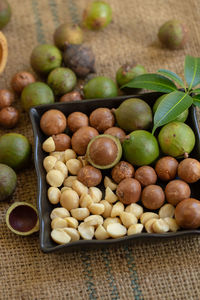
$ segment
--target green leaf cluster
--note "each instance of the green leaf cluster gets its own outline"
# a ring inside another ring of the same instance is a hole
[[[158,70],[157,73],[150,73],[141,75],[136,77],[122,87],[137,88],[142,88],[155,91],[162,92],[167,94],[158,106],[154,116],[154,124],[152,132],[153,134],[157,128],[166,124],[172,121],[178,117],[181,113],[192,105],[200,107],[200,88],[193,89],[200,84],[200,58],[187,55],[185,58],[184,69],[184,80],[175,73],[169,70],[161,69]]]

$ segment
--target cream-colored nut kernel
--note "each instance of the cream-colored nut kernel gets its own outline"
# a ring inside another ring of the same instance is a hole
[[[92,203],[92,204],[88,206],[89,210],[92,214],[99,215],[103,214],[104,210],[105,209],[103,204],[97,203]]]
[[[93,202],[97,203],[101,201],[102,197],[102,193],[100,189],[96,187],[90,187],[88,191],[88,192],[91,197],[93,201]]]
[[[138,220],[134,214],[126,212],[122,212],[120,215],[120,219],[121,219],[123,225],[128,228],[132,225],[135,224],[137,224]]]
[[[69,211],[72,209],[80,207],[79,206],[79,197],[77,193],[75,191],[71,190],[67,190],[65,191],[61,194],[60,201],[61,206],[65,208]]]
[[[67,233],[71,238],[71,242],[72,242],[76,241],[80,239],[80,235],[78,231],[76,230],[78,229],[72,228],[63,228],[63,231]]]
[[[61,192],[58,188],[54,187],[50,187],[48,190],[48,198],[50,202],[50,203],[54,204],[58,204],[60,200]]]
[[[55,152],[51,152],[50,155],[56,157],[58,161],[66,162],[65,161],[65,152],[63,151],[53,151]]]
[[[77,178],[77,176],[68,176],[64,181],[63,183],[64,187],[70,187],[71,189],[72,186],[73,180],[74,182]]]
[[[61,188],[61,193],[62,193],[67,190],[72,190],[72,188],[68,187],[65,187]]]
[[[109,216],[113,217],[116,217],[121,215],[121,214],[124,210],[124,204],[122,202],[118,201],[118,202],[114,204],[111,211],[111,215]]]
[[[111,216],[111,213],[113,205],[107,201],[106,200],[102,200],[101,199],[100,204],[103,204],[104,206],[104,211],[102,215],[104,218],[107,218]]]
[[[78,230],[79,232],[81,237],[85,240],[92,240],[92,239],[94,236],[94,226],[88,225],[87,223],[83,222],[78,226]]]
[[[104,221],[103,217],[99,215],[92,215],[88,216],[88,217],[84,219],[84,223],[85,222],[89,225],[95,226],[102,225]]]
[[[80,198],[80,207],[84,208],[85,207],[89,207],[93,202],[91,196],[88,194],[82,194]]]
[[[74,150],[70,149],[66,149],[68,150],[65,150],[64,154],[65,162],[66,162],[71,159],[75,159],[76,158],[76,154]]]
[[[88,187],[86,186],[78,180],[77,179],[73,181],[72,184],[72,189],[76,191],[78,194],[80,196],[84,194],[87,194],[88,192]]]
[[[57,163],[57,158],[53,156],[46,156],[43,161],[43,165],[46,171],[47,172],[48,172],[52,169],[54,168],[56,161]]]
[[[77,222],[79,221],[72,217],[66,217],[65,219],[67,222],[67,227],[76,228],[74,229],[78,228],[78,224],[80,224]]]
[[[46,180],[49,185],[53,187],[59,187],[63,184],[64,178],[63,172],[62,174],[59,170],[55,170],[53,169],[49,171],[46,176]]]
[[[125,208],[125,212],[128,212],[133,214],[139,219],[140,217],[143,213],[143,207],[137,204],[137,203],[133,203],[129,205]]]
[[[67,221],[63,218],[57,217],[53,219],[51,223],[51,227],[52,229],[61,228],[67,227]]]
[[[98,240],[104,240],[110,237],[105,228],[101,225],[99,225],[96,230],[94,236],[95,234],[95,238]]]
[[[112,191],[117,189],[117,185],[112,179],[107,176],[105,176],[104,180],[104,184],[105,188],[109,187]]]
[[[74,208],[76,209],[71,209],[70,211],[71,215],[79,221],[81,221],[85,219],[85,218],[89,216],[90,212],[89,212],[88,208]]]
[[[68,170],[66,165],[61,161],[57,161],[54,166],[54,169],[58,170],[62,173],[63,173],[65,179],[68,175]]]
[[[170,217],[167,217],[163,219],[168,225],[169,227],[169,231],[175,232],[180,229],[180,228],[175,219]]]
[[[105,193],[105,200],[109,202],[109,203],[113,203],[117,201],[118,199],[118,197],[113,192],[110,188],[111,187],[107,187]]]
[[[61,229],[63,228],[56,228],[58,229],[53,229],[51,232],[51,237],[53,240],[55,242],[59,244],[66,244],[70,242],[71,241],[71,237],[65,232]]]
[[[77,175],[79,171],[82,167],[82,163],[77,159],[69,159],[66,163],[66,165],[70,174],[75,175]]]
[[[163,205],[160,209],[158,215],[159,213],[160,218],[173,217],[175,212],[175,207],[171,204],[168,203],[168,204]]]
[[[122,237],[126,235],[127,231],[126,227],[121,224],[117,223],[112,223],[114,224],[109,224],[107,227],[107,231],[109,235],[113,238],[118,238]]]
[[[129,235],[138,234],[142,232],[144,226],[143,225],[143,224],[136,223],[138,224],[134,224],[129,227],[127,233]]]
[[[82,164],[83,167],[90,164],[88,162],[85,158],[85,156],[79,156],[78,159]]]
[[[69,211],[66,209],[62,207],[56,207],[58,208],[54,208],[51,213],[50,218],[53,219],[58,217],[63,218],[69,217],[70,215]]]
[[[108,228],[106,227],[110,224],[116,223],[120,223],[121,225],[121,220],[117,217],[113,218],[109,217],[105,219],[103,225],[106,230]]]
[[[153,231],[156,233],[165,233],[169,231],[169,226],[167,222],[166,222],[162,219],[157,219],[153,224]]]
[[[153,227],[153,223],[154,225],[155,220],[158,220],[154,218],[151,219],[149,219],[145,224],[145,228],[148,234],[149,233],[153,233],[154,232]]]
[[[48,153],[55,151],[55,143],[52,137],[47,138],[45,141],[44,141],[42,145],[42,149],[46,152],[50,152]]]
[[[145,225],[145,223],[150,219],[154,219],[152,218],[158,219],[159,219],[159,218],[158,214],[151,212],[146,212],[144,213],[140,216],[140,220],[143,225]]]

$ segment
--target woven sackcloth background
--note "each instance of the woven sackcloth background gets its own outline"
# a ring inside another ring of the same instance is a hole
[[[0,203],[0,300],[34,300],[91,299],[150,299],[183,300],[200,299],[200,257],[199,253],[200,239],[196,236],[189,236],[165,241],[151,242],[141,242],[131,246],[123,245],[116,249],[92,250],[87,252],[83,250],[70,253],[61,253],[45,254],[40,251],[38,234],[24,238],[15,235],[8,230],[5,224],[5,214],[10,203]],[[114,78],[117,68],[124,63],[134,60],[146,66],[148,71],[153,72],[160,68],[168,68],[183,76],[183,68],[184,56],[188,54],[196,56],[200,56],[200,37],[199,33],[200,19],[199,0],[107,0],[113,8],[113,22],[105,29],[100,32],[86,32],[86,39],[93,49],[96,57],[96,67],[98,74],[103,74]],[[9,59],[4,73],[0,77],[0,88],[9,88],[11,76],[19,70],[30,70],[29,59],[32,48],[39,43],[52,43],[52,35],[56,27],[64,21],[80,21],[83,9],[89,1],[85,0],[9,0],[13,10],[12,21],[2,30],[8,39],[9,49]],[[160,25],[170,18],[176,18],[182,20],[189,27],[189,41],[184,50],[174,51],[169,51],[160,47],[157,41],[157,32]],[[18,174],[18,186],[11,201],[25,201],[36,204],[37,182],[33,164],[30,168]],[[33,134],[28,114],[22,113],[19,125],[13,130],[27,136],[33,145]],[[7,132],[1,130],[0,134]]]

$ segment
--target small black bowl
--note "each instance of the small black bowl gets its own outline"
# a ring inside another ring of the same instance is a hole
[[[152,107],[157,98],[163,94],[161,93],[154,92],[152,93],[148,93],[137,95],[122,96],[114,98],[101,99],[85,100],[66,103],[56,103],[47,105],[43,105],[35,107],[30,110],[30,114],[34,135],[34,154],[35,164],[38,180],[38,192],[37,201],[40,224],[40,245],[43,252],[51,252],[57,250],[71,251],[78,248],[96,248],[114,246],[124,243],[132,244],[138,239],[146,239],[150,240],[164,238],[170,238],[188,234],[199,234],[200,230],[180,230],[175,233],[171,232],[163,234],[154,234],[142,232],[143,233],[117,239],[99,240],[81,240],[63,245],[58,245],[52,240],[50,235],[51,231],[51,223],[50,214],[53,208],[55,208],[49,201],[47,197],[48,184],[46,182],[46,172],[43,166],[43,161],[46,155],[46,154],[42,149],[42,144],[47,137],[43,133],[40,128],[40,119],[43,113],[50,109],[57,109],[63,112],[66,116],[75,111],[79,111],[88,115],[95,109],[101,107],[116,108],[125,100],[129,98],[139,98],[144,100]],[[200,159],[200,135],[195,107],[191,106],[189,113],[189,116],[186,123],[192,128],[195,134],[196,140],[195,148],[191,154],[192,157]],[[198,182],[190,185],[192,192],[191,197],[198,199],[200,199],[200,187]]]

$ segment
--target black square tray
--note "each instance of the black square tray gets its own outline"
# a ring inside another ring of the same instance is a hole
[[[117,108],[125,99],[132,98],[139,98],[145,100],[151,107],[157,98],[163,94],[161,93],[154,92],[152,93],[148,93],[136,95],[121,96],[114,98],[101,99],[85,100],[66,103],[56,103],[47,105],[43,105],[35,107],[30,110],[30,114],[34,135],[34,154],[35,166],[38,179],[38,186],[37,201],[40,224],[40,245],[43,252],[51,252],[57,250],[71,251],[78,248],[95,248],[113,246],[123,243],[134,243],[136,239],[141,239],[170,238],[188,234],[199,234],[200,230],[180,230],[175,233],[171,232],[163,234],[154,234],[142,232],[142,233],[117,239],[99,240],[81,240],[63,245],[59,245],[53,242],[50,235],[51,227],[50,213],[55,206],[50,203],[47,197],[48,184],[46,182],[46,172],[43,167],[43,160],[46,155],[42,149],[42,144],[46,137],[40,129],[40,118],[44,112],[50,109],[58,109],[63,112],[66,116],[75,111],[79,111],[87,114],[88,115],[95,109],[99,107]],[[196,110],[193,105],[190,109],[189,116],[186,123],[192,128],[195,134],[196,140],[195,148],[191,154],[191,156],[200,160],[200,135],[197,118]],[[192,192],[191,198],[192,197],[200,200],[200,190],[199,183],[195,183],[190,185]]]

